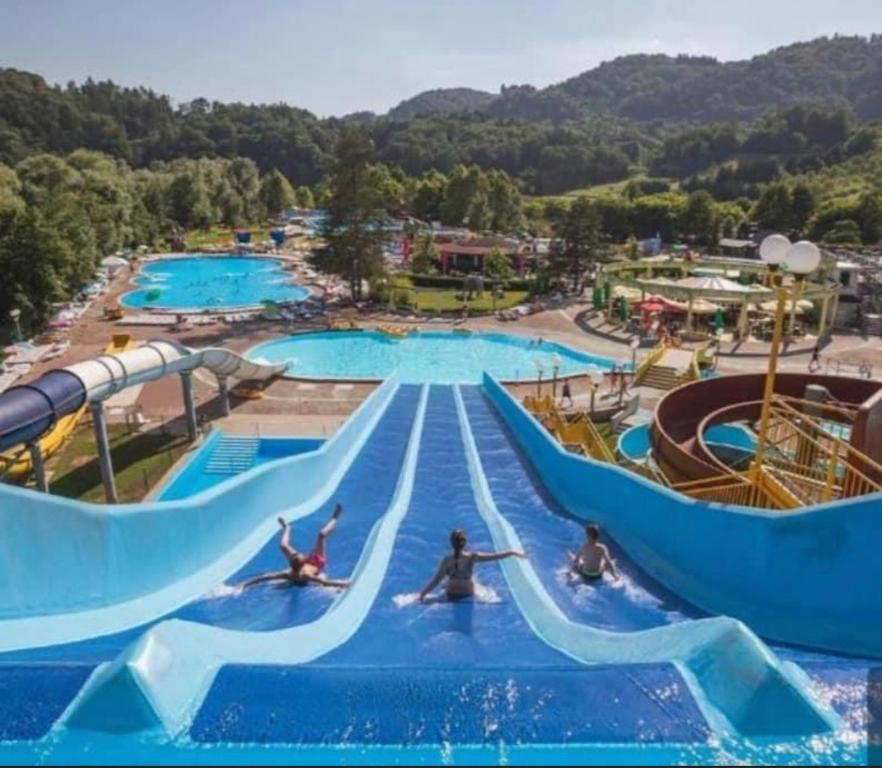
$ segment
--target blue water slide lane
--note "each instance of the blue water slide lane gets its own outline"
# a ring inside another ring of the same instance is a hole
[[[111,660],[158,620],[176,618],[245,631],[265,631],[309,623],[325,612],[337,594],[332,590],[293,589],[275,583],[259,585],[242,592],[234,587],[254,575],[283,567],[276,530],[249,562],[228,577],[224,583],[170,613],[123,632],[89,638],[80,642],[27,649],[0,655],[0,660],[93,663]],[[329,500],[292,525],[292,544],[304,551],[309,551],[319,529],[328,519],[335,504],[342,503],[344,512],[337,530],[328,543],[330,561],[329,572],[342,577],[352,572],[372,527],[386,510],[393,495],[419,397],[419,388],[405,385],[398,390],[365,444]]]
[[[528,622],[546,642],[582,662],[592,664],[624,664],[638,662],[671,662],[677,666],[709,723],[717,732],[756,737],[811,734],[829,731],[839,725],[836,714],[814,702],[808,677],[793,665],[783,665],[760,639],[739,621],[723,617],[684,621],[625,633],[596,627],[570,618],[552,596],[558,587],[545,585],[559,578],[554,565],[543,567],[541,554],[538,573],[531,562],[507,561],[503,567],[511,591]],[[461,391],[457,387],[457,397],[479,509],[491,531],[496,549],[523,548],[523,543],[516,528],[500,512],[489,486]],[[477,392],[468,392],[479,428],[491,428],[475,406]],[[620,600],[607,604],[605,624],[622,624],[621,620],[609,621],[609,614],[624,609]]]
[[[226,664],[254,665],[258,664],[291,665],[306,663],[343,643],[357,630],[371,606],[385,575],[397,530],[407,510],[412,490],[427,396],[426,387],[402,386],[387,414],[389,428],[362,452],[369,455],[360,469],[357,462],[340,496],[348,508],[328,546],[330,557],[328,571],[336,576],[352,578],[352,586],[346,591],[325,593],[318,589],[295,589],[280,595],[276,586],[256,587],[259,596],[238,595],[234,600],[253,600],[248,612],[261,611],[269,599],[282,601],[275,617],[295,623],[281,628],[254,627],[251,621],[243,621],[229,600],[220,613],[228,625],[223,627],[176,617],[159,623],[144,633],[111,662],[99,668],[62,721],[67,730],[123,732],[148,731],[175,734],[185,730],[221,667]],[[369,507],[374,521],[367,529],[356,522],[358,504]],[[386,498],[387,506],[380,511],[363,489]],[[388,487],[381,493],[370,484],[381,481],[371,475],[383,474]],[[203,605],[196,611],[201,621],[213,618]],[[358,557],[350,574],[347,561]],[[347,513],[352,515],[351,527],[347,535]],[[277,545],[274,541],[266,550],[268,557]],[[399,433],[403,451],[392,434]],[[241,571],[236,578],[251,572],[250,567]],[[278,568],[278,553],[270,567]],[[320,514],[315,525],[325,521]]]
[[[104,507],[36,493],[13,486],[0,486],[0,565],[0,618],[0,648],[0,652],[51,646],[131,630],[175,610],[214,589],[263,550],[273,550],[267,543],[278,533],[277,515],[296,521],[326,505],[370,438],[400,387],[392,378],[378,388],[318,451],[269,462],[182,501]],[[26,573],[19,565],[23,562],[45,564]],[[308,530],[301,539],[295,522],[295,540],[308,544]],[[54,600],[51,612],[42,607],[46,600]],[[44,553],[51,550],[54,558],[48,562]]]
[[[76,410],[85,402],[86,392],[83,383],[75,374],[62,369],[48,372],[30,384],[13,387],[0,395],[0,451],[18,444],[32,441],[53,427],[57,419]]]
[[[416,593],[431,576],[441,556],[449,551],[448,534],[453,527],[467,530],[470,549],[491,550],[494,544],[477,508],[452,387],[431,387],[410,509],[399,530],[387,575],[366,618],[349,642],[299,668],[230,665],[221,669],[189,732],[195,742],[274,742],[312,744],[434,744],[627,742],[702,743],[709,737],[706,724],[676,669],[668,663],[589,667],[553,649],[530,628],[509,591],[498,563],[479,565],[480,590],[475,601],[416,603]]]
[[[479,387],[462,387],[461,391],[488,486],[499,511],[514,527],[527,550],[549,593],[569,619],[612,631],[631,631],[669,624],[705,615],[647,576],[604,534],[604,542],[610,549],[621,579],[617,581],[605,580],[602,589],[572,577],[567,552],[577,552],[584,542],[583,523],[566,512],[546,489],[499,414],[486,398]]]

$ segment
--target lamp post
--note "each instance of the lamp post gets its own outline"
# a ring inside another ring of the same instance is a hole
[[[534,362],[537,372],[537,398],[541,397],[541,387],[544,370],[544,365],[541,360],[537,358]]]
[[[637,351],[640,345],[639,339],[635,338],[631,340],[629,345],[631,349],[631,370],[632,378],[636,373],[636,359]]]
[[[795,303],[807,276],[817,268],[821,259],[820,251],[812,242],[801,241],[791,245],[789,240],[781,235],[771,235],[764,239],[760,247],[760,257],[769,267],[776,294],[776,308],[773,335],[771,345],[767,375],[765,381],[757,445],[752,474],[755,482],[762,471],[776,375],[788,298],[788,291],[781,283],[780,277],[777,273],[779,267],[784,263],[795,278],[791,300]]]
[[[554,353],[551,358],[551,364],[553,372],[553,392],[552,396],[555,401],[556,399],[556,392],[557,380],[560,368],[562,367],[562,358],[556,353]]]
[[[14,322],[16,329],[16,335],[17,341],[22,342],[22,332],[20,323],[21,311],[19,308],[14,308],[9,311],[9,315],[10,319]]]
[[[603,372],[599,370],[596,366],[590,365],[587,369],[587,375],[589,380],[590,392],[590,414],[593,418],[595,406],[595,396],[597,388],[603,383]]]

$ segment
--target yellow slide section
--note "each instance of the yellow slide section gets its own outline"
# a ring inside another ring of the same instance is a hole
[[[39,445],[43,458],[47,459],[60,449],[79,423],[86,410],[85,404],[80,409],[59,419],[53,428],[40,439]],[[8,480],[13,480],[25,476],[32,471],[32,463],[30,453],[21,445],[0,454],[0,473]],[[133,342],[129,334],[114,334],[111,341],[104,349],[104,354],[117,354],[133,347]]]

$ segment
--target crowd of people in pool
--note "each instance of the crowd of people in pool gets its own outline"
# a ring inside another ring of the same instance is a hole
[[[278,581],[300,586],[314,585],[342,589],[350,587],[350,580],[328,578],[323,571],[328,563],[327,541],[336,528],[344,508],[337,503],[329,520],[320,530],[312,550],[305,555],[292,546],[290,524],[282,517],[277,518],[281,527],[280,549],[288,564],[287,568],[258,575],[242,583],[241,587],[246,588],[263,582]],[[445,580],[444,599],[457,600],[472,597],[475,593],[474,565],[511,558],[528,559],[524,552],[513,550],[486,552],[468,550],[465,530],[457,529],[450,533],[451,553],[443,557],[434,575],[417,595],[420,602],[425,602],[436,588]],[[585,529],[585,542],[577,553],[567,552],[571,572],[585,582],[598,581],[607,572],[614,579],[619,578],[607,546],[600,542],[600,528],[595,524],[586,524]]]

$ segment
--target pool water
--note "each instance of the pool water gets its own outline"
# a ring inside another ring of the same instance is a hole
[[[416,332],[397,340],[379,331],[348,331],[299,334],[264,343],[248,351],[248,357],[274,363],[289,362],[287,374],[304,378],[382,379],[395,372],[404,383],[479,383],[485,371],[502,380],[532,380],[537,378],[537,361],[543,366],[543,379],[552,379],[556,354],[560,376],[583,373],[590,364],[607,371],[617,362],[613,359],[592,355],[548,340],[497,333],[466,333],[431,331]]]
[[[232,310],[259,306],[264,302],[294,302],[304,300],[309,294],[309,290],[292,282],[291,276],[282,269],[283,261],[262,257],[219,257],[204,255],[161,260],[144,265],[134,281],[139,288],[124,295],[120,301],[127,307],[173,310]]]
[[[320,449],[325,440],[318,438],[242,436],[225,435],[219,430],[214,430],[197,452],[178,473],[174,475],[156,495],[156,500],[167,501],[187,498],[216,485],[236,475],[275,460]]]

